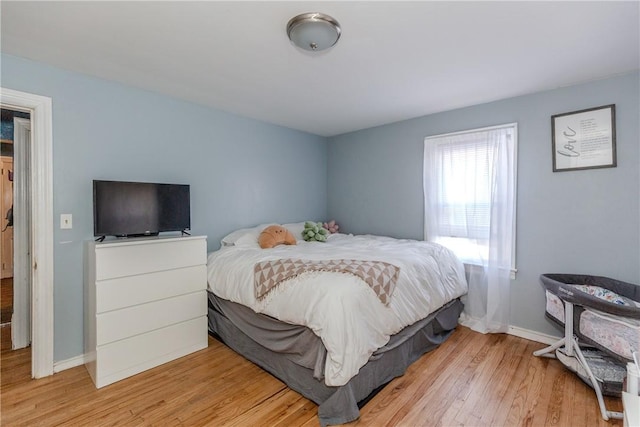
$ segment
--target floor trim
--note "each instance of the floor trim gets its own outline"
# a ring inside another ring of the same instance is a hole
[[[509,326],[507,334],[511,335],[537,342],[545,344],[550,345],[558,341],[562,337],[558,336],[554,336],[514,326]]]
[[[80,366],[85,364],[86,359],[84,354],[83,354],[61,361],[55,362],[53,368],[54,373],[60,372],[64,370]]]
[[[550,345],[557,341],[562,337],[553,336],[514,326],[509,326],[508,334],[532,341]],[[81,354],[72,358],[54,363],[54,373],[56,373],[68,369],[83,365],[86,361],[85,355]]]

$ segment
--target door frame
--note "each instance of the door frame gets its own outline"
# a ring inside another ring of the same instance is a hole
[[[29,112],[32,126],[31,139],[32,144],[30,168],[31,198],[31,211],[32,299],[31,309],[32,315],[32,377],[39,378],[53,374],[54,327],[53,308],[53,286],[54,282],[53,267],[53,192],[52,125],[52,98],[4,88],[0,88],[0,103],[6,108]]]

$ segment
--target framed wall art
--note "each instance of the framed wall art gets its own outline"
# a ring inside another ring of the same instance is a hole
[[[554,115],[551,118],[552,132],[553,172],[599,168],[616,167],[615,105],[612,104],[593,108]]]

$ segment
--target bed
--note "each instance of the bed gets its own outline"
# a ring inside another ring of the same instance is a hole
[[[221,249],[208,255],[209,307],[209,329],[231,348],[285,382],[288,386],[319,405],[318,414],[321,425],[341,424],[358,419],[360,406],[374,392],[395,377],[402,375],[408,366],[427,351],[434,349],[455,329],[463,305],[458,299],[467,292],[467,287],[462,264],[447,248],[431,243],[369,235],[361,236],[334,234],[324,243],[299,241],[293,246],[282,245],[262,250],[257,243],[259,233],[266,225],[233,232],[223,239]],[[270,281],[267,292],[259,278],[265,267],[281,273],[291,265],[292,274],[279,274],[280,279]],[[284,224],[297,236],[301,236],[303,224]]]

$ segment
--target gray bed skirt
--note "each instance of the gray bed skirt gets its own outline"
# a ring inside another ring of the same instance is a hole
[[[285,383],[292,389],[319,405],[318,414],[321,426],[341,424],[356,420],[359,416],[358,402],[365,400],[371,393],[396,377],[403,375],[407,367],[425,353],[434,349],[447,339],[457,325],[463,306],[459,299],[450,302],[427,317],[407,327],[391,338],[388,343],[373,354],[366,365],[344,386],[336,387],[324,385],[323,373],[326,351],[321,340],[309,329],[303,326],[287,324],[265,315],[257,314],[247,307],[217,297],[208,291],[209,299],[208,319],[210,332],[220,337],[223,342],[235,351],[267,371]]]

